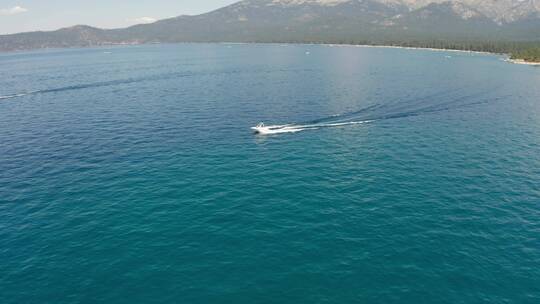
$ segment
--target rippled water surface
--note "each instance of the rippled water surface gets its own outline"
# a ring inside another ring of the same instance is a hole
[[[540,68],[505,63],[497,56],[451,52],[355,47],[198,44],[48,51],[0,55],[0,303],[523,303],[540,303]],[[262,121],[268,124],[329,125],[296,132],[256,137],[249,128]]]

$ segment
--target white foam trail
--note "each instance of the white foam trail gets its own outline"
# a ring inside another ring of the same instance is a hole
[[[320,128],[337,127],[352,125],[356,125],[368,123],[373,121],[353,121],[349,122],[341,122],[321,124],[317,124],[297,125],[293,124],[281,125],[270,125],[265,127],[263,131],[259,130],[259,134],[266,135],[278,134],[287,133],[294,133],[307,130],[315,130]]]
[[[268,128],[262,133],[260,134],[266,135],[273,134],[290,133],[294,133],[302,131],[309,129],[315,129],[313,128],[306,128],[302,126],[288,125],[271,125],[266,127]]]
[[[17,94],[2,96],[0,96],[0,100],[13,98],[20,97],[28,95],[28,93],[19,93],[21,94]]]
[[[302,125],[297,127],[308,128],[315,128],[334,127],[338,127],[342,126],[355,125],[368,123],[372,122],[372,120],[369,120],[365,121],[357,121],[345,122],[341,122],[322,124]]]

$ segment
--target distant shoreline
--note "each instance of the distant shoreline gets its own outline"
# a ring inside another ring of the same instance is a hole
[[[483,51],[476,51],[466,50],[452,49],[415,47],[398,46],[386,45],[365,45],[343,44],[338,45],[334,44],[323,44],[321,45],[334,46],[347,46],[362,47],[385,48],[409,49],[412,50],[424,50],[444,52],[452,52],[469,53],[491,55],[504,55],[510,57],[509,54],[502,53],[498,53]],[[504,61],[511,63],[516,64],[536,66],[540,66],[540,62],[527,61],[523,59],[511,59],[509,58]]]
[[[455,49],[432,48],[424,47],[409,47],[405,46],[385,45],[367,45],[357,44],[359,45],[351,44],[321,44],[319,45],[332,46],[332,47],[339,46],[363,47],[372,48],[393,48],[397,49],[420,50],[425,50],[443,52],[459,52],[466,53],[485,54],[489,54],[502,55],[502,54],[480,51],[463,50]]]
[[[521,59],[508,59],[505,61],[515,64],[527,65],[536,66],[540,66],[540,62],[534,62],[528,61]]]
[[[457,49],[430,48],[428,47],[410,47],[406,46],[386,45],[353,44],[342,44],[320,43],[252,43],[248,42],[244,43],[226,42],[222,42],[219,44],[275,44],[298,45],[319,45],[333,47],[354,47],[377,48],[392,48],[397,49],[420,50],[425,50],[439,52],[452,52],[467,53],[489,55],[507,56],[509,58],[504,60],[505,61],[513,64],[517,64],[535,66],[540,66],[540,62],[535,62],[527,61],[523,59],[510,59],[510,54],[504,53],[499,53],[484,51],[463,50]]]
[[[444,52],[455,52],[468,53],[498,55],[506,55],[503,53],[498,53],[483,51],[462,50],[458,49],[429,48],[427,47],[413,47],[403,46],[389,45],[351,44],[343,44],[321,43],[289,43],[285,42],[281,43],[277,42],[271,42],[267,43],[263,42],[219,42],[216,44],[235,45],[262,44],[279,45],[316,45],[334,47],[354,47],[377,48],[392,48],[397,49],[420,50],[424,50]],[[184,43],[190,43],[189,41]],[[200,42],[194,42],[197,43],[202,43]]]
[[[506,56],[510,57],[510,54],[490,52],[486,51],[474,51],[470,50],[450,49],[439,48],[417,47],[398,46],[392,45],[376,45],[354,44],[334,44],[322,43],[318,44],[316,43],[313,45],[321,45],[333,47],[341,47],[345,46],[350,47],[356,47],[379,48],[393,48],[398,49],[421,50],[425,50],[439,52],[451,52],[468,53],[489,55],[493,55]],[[523,59],[511,59],[509,58],[504,61],[514,64],[528,65],[535,66],[540,66],[540,62],[535,62],[527,61]]]
[[[500,53],[485,51],[480,51],[456,49],[450,49],[427,47],[399,46],[400,45],[357,44],[323,43],[302,43],[280,42],[174,42],[160,43],[154,42],[152,43],[133,43],[129,44],[125,43],[118,43],[89,46],[70,47],[60,48],[47,48],[9,51],[0,51],[0,54],[40,51],[47,50],[51,50],[74,49],[78,48],[82,49],[87,48],[103,48],[112,47],[152,45],[171,44],[219,44],[232,45],[255,44],[286,45],[317,45],[333,47],[353,47],[376,48],[388,48],[414,50],[425,50],[439,52],[454,52],[475,54],[492,55],[506,56],[509,58],[504,61],[514,64],[536,66],[540,66],[540,62],[527,61],[523,59],[511,59],[509,53]]]

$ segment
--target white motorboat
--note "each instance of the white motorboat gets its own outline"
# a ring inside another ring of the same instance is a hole
[[[261,122],[256,126],[251,128],[254,132],[256,134],[266,135],[271,134],[298,132],[304,130],[301,127],[292,125],[277,125],[265,126],[265,124]]]
[[[261,122],[257,126],[253,127],[250,128],[255,131],[254,132],[254,133],[259,134],[268,134],[272,133],[272,128],[265,126],[265,124]],[[277,128],[273,128],[274,130]]]

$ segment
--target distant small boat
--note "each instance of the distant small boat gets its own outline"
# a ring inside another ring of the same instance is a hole
[[[264,123],[260,122],[257,126],[253,127],[250,128],[255,131],[254,132],[254,133],[259,134],[267,134],[271,133],[272,129],[270,127],[266,127]]]
[[[265,126],[265,124],[261,122],[256,126],[251,128],[254,132],[255,134],[266,135],[272,134],[287,133],[293,133],[301,131],[306,129],[300,126],[288,125],[277,125]]]

